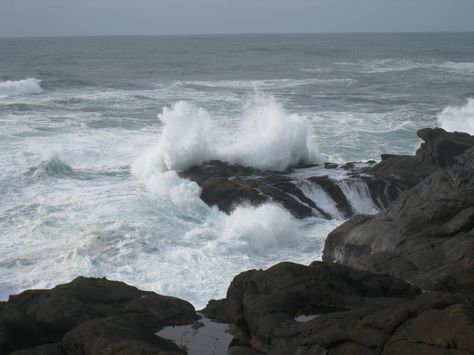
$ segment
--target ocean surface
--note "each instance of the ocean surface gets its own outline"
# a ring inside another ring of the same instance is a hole
[[[344,220],[337,215],[330,221],[316,217],[298,221],[277,204],[267,204],[257,208],[241,205],[229,216],[201,203],[197,184],[178,178],[177,171],[212,158],[264,169],[281,170],[298,163],[378,160],[381,153],[413,154],[420,142],[415,133],[419,128],[437,126],[474,133],[474,34],[384,34],[324,35],[151,36],[129,37],[0,39],[0,299],[28,288],[50,287],[79,275],[98,276],[121,280],[141,288],[183,298],[202,308],[210,298],[223,297],[231,279],[242,270],[266,267],[283,260],[306,263],[319,259],[326,234]],[[358,211],[374,214],[377,210],[356,193],[347,192]]]

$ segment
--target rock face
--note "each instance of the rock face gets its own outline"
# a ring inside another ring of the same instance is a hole
[[[379,272],[387,272],[415,284],[424,289],[461,292],[474,301],[474,146],[451,161],[443,155],[443,167],[437,170],[415,187],[403,193],[389,208],[375,216],[356,216],[330,233],[326,241],[322,260],[340,263],[357,268]]]
[[[197,318],[193,305],[176,298],[162,296],[152,292],[141,291],[124,283],[98,279],[79,277],[70,283],[58,286],[50,290],[30,290],[9,298],[8,302],[0,302],[0,354],[66,354],[180,354],[185,353],[172,342],[155,336],[155,332],[162,327],[170,325],[179,325],[193,323]]]
[[[233,324],[232,332],[242,342],[248,342],[261,351],[272,354],[468,354],[474,350],[474,309],[463,297],[444,293],[421,294],[419,289],[399,279],[353,269],[341,265],[321,262],[315,262],[309,266],[287,263],[281,263],[265,271],[252,270],[238,275],[231,283],[225,300],[211,302],[204,311],[208,315],[227,320]],[[302,320],[298,321],[300,315],[313,315]]]

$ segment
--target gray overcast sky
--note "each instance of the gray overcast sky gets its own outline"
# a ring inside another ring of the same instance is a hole
[[[311,32],[370,32],[429,31],[474,31],[474,0],[0,0],[0,37],[21,36],[44,36],[142,34],[191,34],[214,33],[276,33]]]

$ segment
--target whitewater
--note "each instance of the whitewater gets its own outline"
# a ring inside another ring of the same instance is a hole
[[[474,135],[474,55],[473,36],[466,34],[407,36],[397,35],[309,35],[100,38],[0,40],[0,220],[0,300],[24,289],[50,287],[83,274],[121,280],[137,287],[187,299],[200,309],[209,299],[223,297],[229,281],[242,270],[264,268],[283,260],[307,263],[320,258],[326,234],[344,221],[343,215],[322,189],[298,180],[299,175],[325,174],[338,181],[355,212],[373,214],[380,210],[370,199],[363,183],[347,184],[339,171],[331,171],[318,166],[294,170],[291,175],[307,197],[318,202],[332,219],[314,217],[298,220],[278,204],[270,202],[257,207],[242,202],[228,215],[201,202],[199,185],[179,176],[187,168],[214,159],[253,168],[280,172],[293,167],[335,162],[379,160],[381,153],[413,154],[419,143],[415,133],[419,128],[438,126],[450,131],[464,131]],[[337,45],[339,52],[328,51],[329,45]],[[421,42],[426,50],[419,52]]]

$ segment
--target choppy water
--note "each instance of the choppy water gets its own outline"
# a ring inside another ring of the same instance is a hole
[[[145,288],[184,298],[201,307],[208,299],[223,296],[231,277],[243,270],[267,266],[281,260],[308,262],[320,257],[324,237],[341,219],[330,221],[314,218],[298,222],[279,206],[268,204],[257,209],[241,205],[230,217],[201,204],[197,185],[178,178],[175,171],[212,157],[256,167],[279,169],[300,161],[344,161],[378,159],[381,152],[412,154],[419,142],[414,132],[421,127],[440,125],[450,130],[464,130],[474,134],[474,34],[407,34],[403,35],[307,35],[79,38],[61,39],[0,39],[0,297],[32,287],[48,287],[78,275],[108,276]],[[352,202],[365,212],[375,211],[362,200]]]

